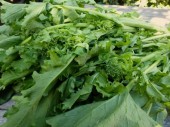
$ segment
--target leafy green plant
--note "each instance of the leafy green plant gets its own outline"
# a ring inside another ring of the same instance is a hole
[[[121,14],[121,15],[112,9],[104,8],[91,0],[60,0],[48,1],[42,3],[32,2],[29,4],[13,4],[2,1],[2,6],[1,10],[2,14],[1,21],[3,24],[0,28],[0,76],[0,93],[6,96],[0,96],[0,103],[5,103],[12,95],[15,104],[4,116],[9,120],[1,127],[46,127],[50,126],[55,127],[98,127],[102,126],[133,127],[161,127],[167,114],[166,108],[169,108],[170,95],[169,91],[170,69],[170,63],[169,59],[170,55],[170,32],[165,28],[161,28],[137,19],[133,13]],[[92,9],[84,8],[85,3],[95,7]]]

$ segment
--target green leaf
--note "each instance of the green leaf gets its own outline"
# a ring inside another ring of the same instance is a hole
[[[2,11],[2,15],[1,19],[2,23],[10,23],[14,22],[18,20],[24,16],[26,12],[25,9],[28,5],[26,4],[14,4],[8,3],[4,1],[0,2],[3,4],[1,11]]]
[[[151,111],[149,115],[156,121],[160,124],[163,125],[165,118],[166,120],[167,114],[168,116],[167,110],[166,110],[164,105],[160,103],[154,103],[151,109]]]
[[[22,72],[20,72],[9,70],[11,71],[5,71],[2,75],[0,79],[0,89],[3,89],[11,83],[18,79],[19,79],[27,75],[33,71],[31,70],[26,70]]]
[[[2,125],[2,127],[29,127],[34,125],[36,114],[35,116],[36,111],[38,111],[38,104],[39,104],[41,99],[43,96],[47,96],[52,87],[56,81],[57,79],[70,64],[73,61],[74,57],[73,55],[72,57],[68,59],[68,61],[64,66],[60,67],[57,68],[51,71],[43,73],[44,74],[39,74],[35,72],[33,73],[33,77],[35,81],[35,85],[32,87],[22,92],[23,95],[15,98],[17,102],[15,107],[12,108],[10,112],[12,112],[12,114],[7,115],[8,120],[9,121]],[[43,117],[45,116],[40,116]]]
[[[99,92],[97,93],[101,93],[103,97],[111,97],[112,95],[110,92],[109,94],[110,90],[108,93],[107,89],[110,88],[111,91],[112,87],[111,89],[110,84],[108,80],[107,81],[107,76],[101,73],[98,73],[97,78],[96,76],[96,81],[94,82],[94,86],[95,86],[97,91]]]
[[[0,40],[0,48],[4,49],[8,49],[8,48],[16,45],[22,42],[21,37],[19,36],[12,36],[8,37],[4,39]]]
[[[169,88],[170,86],[170,75],[169,75],[162,77],[160,82],[163,84],[168,86]]]
[[[78,6],[76,2],[76,0],[53,0],[51,1],[55,4],[61,4],[73,6]],[[45,0],[45,2],[51,2],[49,0]]]
[[[75,93],[72,93],[70,98],[69,99],[65,99],[67,100],[62,103],[63,105],[62,109],[65,109],[63,110],[68,109],[72,108],[72,107],[78,99],[81,99],[81,96],[87,95],[91,95],[90,94],[92,91],[92,87],[94,87],[90,84],[86,84],[82,87],[83,88],[79,90]]]
[[[40,22],[35,20],[31,20],[30,22],[29,20],[29,25],[28,23],[26,27],[30,29],[28,30],[35,30],[39,28],[42,29],[44,28],[44,25]]]
[[[62,11],[63,10],[59,10],[56,8],[52,8],[52,10],[50,12],[52,16],[54,24],[56,24],[56,25],[61,23],[64,17]]]
[[[12,33],[14,32],[13,29],[8,25],[1,25],[0,28],[0,40],[2,35],[3,37],[3,34],[8,35],[14,34]]]
[[[67,126],[74,127],[112,127],[110,126],[117,127],[162,127],[152,119],[134,102],[129,93],[125,92],[121,93],[122,94],[117,95],[106,101],[81,106],[65,113],[52,117],[47,120],[47,123],[53,127],[61,127],[59,126],[65,127],[69,127]]]
[[[12,62],[11,65],[14,69],[15,70],[19,72],[26,71],[24,70],[29,70],[32,64],[31,62],[27,62],[23,60],[25,59],[20,59],[20,60]]]
[[[83,65],[87,62],[88,58],[89,60],[91,56],[87,53],[83,53],[85,54],[79,55],[79,56],[75,58],[75,60],[79,65]]]
[[[45,11],[46,7],[46,3],[39,3],[31,2],[31,3],[26,9],[27,15],[25,16],[23,21],[22,24],[23,27],[26,27],[29,23],[31,21],[38,16],[44,11]]]
[[[75,10],[73,9],[68,8],[64,6],[63,6],[62,10],[63,8],[63,14],[69,18],[69,19],[73,21],[77,19],[79,16]]]
[[[156,98],[154,99],[159,99],[163,101],[167,101],[167,99],[165,95],[160,92],[157,88],[157,85],[151,82],[151,83],[147,85],[146,90],[149,96]]]
[[[149,98],[148,99],[147,95],[144,95],[141,93],[136,92],[132,91],[131,94],[132,97],[137,104],[141,107],[142,107],[147,103]]]
[[[62,103],[63,105],[62,109],[70,109],[76,102],[77,101],[83,101],[87,100],[87,99],[91,93],[92,91],[93,86],[95,82],[96,78],[98,74],[97,72],[96,74],[95,74],[91,76],[86,76],[85,81],[83,80],[85,79],[80,80],[80,78],[77,82],[76,78],[71,77],[67,82],[68,83],[64,82],[63,85],[62,83],[58,90],[62,93],[62,97],[64,98],[68,98]],[[75,92],[76,87],[78,87],[78,90]]]
[[[53,98],[54,100],[56,96],[55,96],[53,91],[51,91],[48,96],[42,98],[39,103],[37,107],[37,110],[35,114],[35,121],[34,119],[35,123],[34,126],[37,127],[45,127],[47,126],[46,121],[46,117],[48,117],[48,116],[53,109],[52,108],[53,106],[51,102],[53,101]]]

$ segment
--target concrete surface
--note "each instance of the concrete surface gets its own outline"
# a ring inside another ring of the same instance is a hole
[[[153,24],[160,26],[164,26],[168,24],[169,22],[170,24],[170,9],[162,9],[152,8],[144,7],[146,8],[138,7],[125,6],[109,5],[103,5],[106,7],[111,8],[115,8],[117,11],[122,12],[128,12],[135,11],[139,13],[140,14],[140,18],[144,19],[143,20],[151,22]]]
[[[0,125],[6,121],[5,117],[4,119],[3,116],[5,112],[5,110],[0,110]]]
[[[5,117],[4,119],[3,116],[8,108],[12,106],[14,103],[13,101],[10,101],[2,105],[0,105],[0,125],[6,121]]]
[[[168,116],[165,121],[164,123],[164,127],[170,127],[170,116]]]

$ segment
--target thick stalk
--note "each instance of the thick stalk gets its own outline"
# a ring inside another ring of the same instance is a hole
[[[143,73],[146,74],[150,72],[156,67],[157,67],[158,63],[159,65],[160,60],[157,60],[157,61],[147,68]]]
[[[149,60],[155,57],[160,54],[162,53],[159,51],[155,51],[157,52],[154,52],[148,55],[141,58],[141,62],[144,62]]]
[[[167,32],[167,29],[158,27],[152,24],[142,21],[138,19],[134,19],[125,17],[121,17],[120,19],[119,17],[120,22],[121,22],[125,25],[133,27],[144,28],[146,29],[160,31]]]
[[[133,87],[134,86],[136,81],[137,81],[138,78],[136,76],[136,78],[130,81],[126,87],[128,92],[130,92]]]
[[[113,14],[109,15],[105,13],[101,13],[90,9],[83,8],[70,6],[60,5],[54,5],[55,7],[60,8],[66,8],[75,10],[83,12],[88,13],[92,15],[98,16],[106,19],[111,20],[122,26],[123,26],[121,22],[119,20],[117,16]]]
[[[147,38],[142,40],[142,42],[145,42],[158,39],[165,37],[170,37],[170,33],[165,33],[167,34],[158,35]]]

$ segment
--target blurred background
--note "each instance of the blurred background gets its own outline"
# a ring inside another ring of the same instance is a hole
[[[147,7],[163,8],[170,8],[170,0],[95,0],[98,4],[102,4],[115,5],[121,5],[132,6]],[[35,1],[40,2],[43,0],[6,0],[6,1],[14,3],[29,3],[29,1]]]

